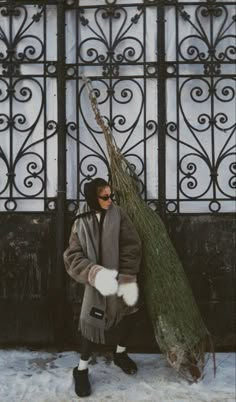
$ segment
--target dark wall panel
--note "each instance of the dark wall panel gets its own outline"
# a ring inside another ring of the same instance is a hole
[[[214,338],[216,348],[224,349],[235,349],[236,343],[235,333],[236,329],[235,305],[236,299],[236,268],[235,264],[236,238],[236,219],[231,215],[200,215],[190,216],[187,215],[183,216],[169,216],[168,221],[169,232],[175,246],[180,257],[197,301],[207,326]]]
[[[83,286],[77,284],[65,273],[65,279],[62,284],[61,292],[54,292],[54,285],[57,274],[56,259],[56,234],[57,228],[53,218],[46,214],[0,214],[0,317],[1,323],[0,344],[49,345],[55,346],[61,344],[67,347],[79,347],[80,336],[77,330],[78,320],[83,293]],[[206,324],[213,336],[215,343],[216,350],[235,350],[235,230],[236,222],[231,215],[173,216],[168,217],[167,225],[170,235],[182,261],[192,289]],[[142,305],[130,344],[133,350],[140,351],[151,351],[158,350],[144,305]],[[114,342],[115,334],[111,332],[108,337],[108,346]],[[67,221],[66,243],[68,240],[71,220]],[[63,294],[67,295],[65,299],[61,298]],[[57,329],[60,328],[60,338]]]
[[[55,274],[53,270],[53,262],[55,259],[55,248],[53,219],[49,216],[42,214],[16,214],[0,214],[0,319],[1,323],[0,340],[1,343],[23,343],[23,344],[53,340],[52,319],[52,303],[53,275]]]

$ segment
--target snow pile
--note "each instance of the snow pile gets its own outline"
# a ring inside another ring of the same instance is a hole
[[[74,394],[72,379],[72,369],[79,362],[79,354],[73,351],[60,353],[54,352],[31,351],[23,349],[0,351],[0,402],[75,402],[79,400],[85,400],[89,402],[143,402],[147,401],[156,402],[235,402],[235,354],[220,353],[216,355],[217,373],[215,378],[213,377],[212,362],[208,363],[205,377],[200,383],[191,385],[181,378],[177,374],[168,364],[163,356],[159,354],[132,354],[131,356],[137,363],[139,370],[135,376],[128,376],[111,362],[111,354],[94,355],[89,366],[90,377],[93,392],[90,397],[81,399]]]

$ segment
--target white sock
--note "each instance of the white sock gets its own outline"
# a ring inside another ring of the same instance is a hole
[[[78,370],[84,370],[88,368],[88,360],[84,360],[80,359],[78,367]]]
[[[126,351],[126,347],[125,347],[118,345],[117,344],[116,353],[121,353]]]

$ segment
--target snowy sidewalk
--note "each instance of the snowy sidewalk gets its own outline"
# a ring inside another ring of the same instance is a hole
[[[79,400],[89,402],[146,402],[235,402],[235,354],[231,353],[216,354],[217,373],[214,379],[211,360],[208,364],[205,377],[200,383],[191,385],[177,375],[174,370],[170,367],[163,356],[159,354],[133,354],[132,357],[137,363],[139,370],[136,376],[127,376],[104,355],[94,358],[89,367],[92,388],[94,393],[88,398],[78,398],[74,393],[71,373],[74,366],[78,363],[79,355],[75,352],[52,353],[39,351],[30,351],[23,349],[16,350],[0,350],[0,402],[75,402]]]

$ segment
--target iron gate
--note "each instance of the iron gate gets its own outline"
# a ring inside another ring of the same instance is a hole
[[[211,214],[215,217],[228,212],[230,221],[235,208],[236,171],[235,150],[235,28],[236,22],[235,1],[129,0],[69,0],[27,1],[9,0],[0,2],[0,205],[2,229],[0,275],[3,318],[11,305],[22,306],[24,302],[32,324],[35,312],[31,303],[36,303],[45,326],[36,337],[41,323],[33,323],[32,332],[28,337],[15,328],[17,335],[2,335],[3,341],[28,339],[37,341],[53,339],[63,316],[60,312],[69,293],[73,304],[80,293],[65,285],[64,271],[61,255],[67,241],[70,217],[83,197],[83,183],[97,175],[109,175],[109,166],[103,137],[95,123],[89,103],[83,77],[90,77],[102,112],[121,151],[133,166],[140,179],[142,196],[171,225],[186,214]],[[14,309],[13,322],[22,327],[19,310]],[[179,251],[183,253],[184,244],[180,244]],[[63,302],[58,309],[58,300]],[[208,278],[210,284],[212,271]]]

